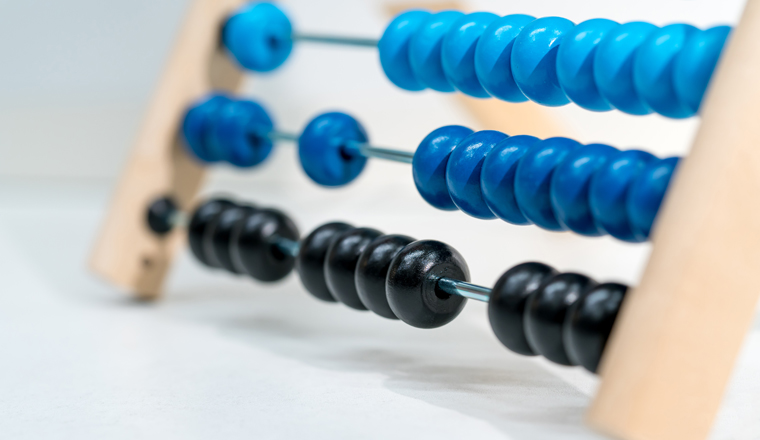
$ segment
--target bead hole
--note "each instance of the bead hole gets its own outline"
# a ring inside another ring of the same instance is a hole
[[[435,289],[434,291],[437,298],[441,300],[447,300],[451,298],[451,295],[443,290],[439,285],[437,279],[435,282]]]

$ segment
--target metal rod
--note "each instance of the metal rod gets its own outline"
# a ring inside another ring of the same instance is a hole
[[[492,290],[484,287],[457,280],[446,278],[440,278],[437,282],[437,287],[446,293],[478,301],[485,302],[489,301]]]
[[[413,163],[414,153],[410,152],[377,147],[368,144],[355,142],[348,142],[345,147],[345,149],[348,154],[352,154],[376,158],[409,164]]]
[[[169,221],[173,228],[184,228],[188,226],[189,222],[189,216],[184,212],[179,210],[175,210],[171,215]]]
[[[292,34],[292,40],[295,42],[307,42],[328,44],[345,45],[363,47],[377,47],[379,42],[377,39],[354,37],[350,37],[327,35],[303,34]]]
[[[266,133],[264,135],[274,142],[278,141],[299,142],[299,136],[295,134],[291,133],[282,132],[273,130]]]
[[[281,237],[274,237],[272,240],[272,244],[279,250],[284,254],[296,258],[300,251],[300,242]]]

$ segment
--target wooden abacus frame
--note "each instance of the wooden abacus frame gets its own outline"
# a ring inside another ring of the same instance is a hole
[[[760,267],[760,207],[753,201],[760,192],[760,88],[755,76],[760,69],[760,0],[748,0],[742,19],[733,32],[702,107],[702,123],[690,153],[680,166],[658,217],[652,240],[654,248],[639,286],[629,293],[609,342],[601,368],[601,386],[588,414],[588,423],[599,431],[627,440],[687,440],[707,438],[745,335],[753,320],[760,291],[754,281],[754,270]],[[179,233],[161,239],[149,231],[145,223],[145,208],[158,196],[171,193],[183,208],[189,208],[202,183],[204,171],[182,152],[176,133],[186,106],[210,90],[237,90],[244,74],[236,69],[219,47],[218,38],[224,18],[246,0],[195,0],[117,190],[103,230],[92,255],[91,266],[95,272],[144,299],[157,298],[172,259],[182,239]]]

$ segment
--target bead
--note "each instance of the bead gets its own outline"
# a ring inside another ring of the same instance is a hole
[[[525,333],[529,344],[533,351],[556,363],[569,366],[574,364],[568,357],[563,344],[563,325],[569,307],[578,300],[585,291],[595,286],[595,282],[582,275],[570,273],[563,273],[550,278],[529,296],[526,303],[525,316]]]
[[[223,43],[238,63],[246,69],[258,72],[269,72],[281,66],[288,58],[292,50],[292,25],[286,14],[274,4],[261,2],[247,5],[236,12],[226,23],[223,30]]]
[[[349,155],[346,151],[346,145],[350,142],[362,144],[367,143],[368,137],[363,127],[351,116],[341,113],[334,112],[321,115],[312,120],[304,130],[299,139],[299,156],[302,167],[308,176],[317,184],[330,187],[340,186],[350,183],[363,171],[367,161],[366,157],[359,155]]]
[[[423,199],[431,205],[441,210],[451,211],[458,209],[449,195],[446,175],[447,165],[452,152],[460,142],[474,132],[470,128],[459,126],[446,126],[433,131],[421,142],[414,155],[412,166],[415,185]]]
[[[551,200],[551,181],[555,168],[567,157],[569,153],[581,146],[578,142],[565,138],[550,138],[535,144],[526,152],[517,168],[515,179],[515,196],[523,214],[528,220],[545,229],[555,231],[566,230],[558,221],[553,211]]]
[[[515,177],[518,166],[527,151],[541,140],[531,136],[520,135],[506,138],[494,146],[492,150],[486,157],[481,170],[480,183],[483,199],[492,213],[501,219],[510,223],[520,225],[532,224],[522,213],[515,197]]]
[[[633,182],[628,191],[626,199],[626,210],[628,214],[629,224],[636,240],[645,241],[649,238],[652,226],[664,198],[671,179],[679,161],[677,157],[654,161],[645,168]]]
[[[533,101],[546,106],[561,106],[570,102],[560,86],[556,70],[557,51],[562,43],[564,35],[573,29],[574,24],[567,19],[556,17],[545,17],[536,20],[527,25],[516,39],[513,48],[511,58],[512,73],[516,82],[524,94]]]
[[[225,157],[222,151],[209,144],[209,132],[213,122],[216,118],[219,111],[233,101],[229,98],[222,95],[210,95],[193,104],[183,118],[182,129],[182,134],[184,139],[184,143],[193,157],[205,163],[211,163],[223,160]]]
[[[481,98],[486,98],[490,95],[481,85],[475,69],[475,51],[480,37],[488,26],[499,17],[495,14],[483,12],[477,12],[461,16],[451,27],[444,39],[441,53],[443,69],[450,83],[457,89],[470,96]]]
[[[422,86],[441,92],[451,92],[455,90],[454,86],[449,82],[443,69],[441,52],[445,35],[451,28],[455,21],[465,14],[458,11],[443,11],[429,16],[411,38],[409,49],[409,59],[415,78]]]
[[[342,223],[329,223],[318,228],[312,232],[309,236],[302,240],[299,253],[296,259],[296,268],[302,283],[308,292],[320,300],[328,302],[336,302],[327,285],[324,268],[328,250],[333,241],[342,233],[353,228],[352,226]]]
[[[173,230],[174,226],[172,221],[174,216],[178,212],[178,208],[174,200],[168,197],[163,197],[156,200],[149,206],[146,219],[149,229],[158,236],[164,236]]]
[[[592,19],[579,24],[564,36],[557,54],[557,76],[563,90],[572,101],[583,108],[594,111],[605,111],[613,109],[609,103],[603,98],[598,89],[594,77],[594,61],[598,45],[612,28],[619,26],[616,22],[604,19]]]
[[[676,55],[673,73],[673,83],[677,97],[687,108],[690,113],[695,114],[699,111],[701,102],[719,59],[726,41],[731,31],[730,26],[717,26],[704,31],[693,33],[683,45],[681,51]]]
[[[359,297],[355,281],[355,274],[359,258],[366,247],[375,239],[383,234],[379,231],[367,228],[358,228],[345,231],[336,237],[332,242],[327,252],[324,268],[327,286],[335,299],[344,304],[354,309],[363,311],[367,310]]]
[[[241,266],[248,275],[262,282],[273,282],[281,280],[291,273],[295,265],[295,258],[282,252],[274,243],[275,238],[281,238],[293,241],[298,241],[300,236],[298,229],[291,219],[286,215],[279,211],[271,209],[260,209],[251,213],[240,222],[231,240],[232,245],[230,253],[239,266]]]
[[[514,14],[496,19],[484,30],[478,42],[475,53],[475,67],[476,73],[482,87],[493,97],[510,102],[522,102],[527,101],[527,97],[522,93],[514,80],[511,65],[511,55],[515,39],[526,25],[535,20],[535,18],[527,15]]]
[[[413,238],[401,235],[386,235],[377,238],[367,245],[360,257],[356,266],[355,277],[356,290],[363,305],[368,309],[378,315],[390,319],[398,319],[390,307],[386,293],[386,280],[392,261],[400,251],[415,240]]]
[[[527,298],[548,279],[558,274],[554,269],[546,265],[538,263],[524,263],[509,270],[498,280],[493,289],[489,300],[488,311],[489,320],[494,333],[502,344],[512,351],[521,355],[532,356],[536,355],[526,339],[524,327],[524,315]]]
[[[255,102],[239,100],[232,101],[221,108],[216,115],[216,120],[210,132],[210,144],[217,145],[218,149],[224,152],[224,159],[235,166],[244,168],[256,166],[264,161],[269,155],[273,146],[272,142],[266,135],[273,130],[273,122],[264,108]]]
[[[208,230],[210,225],[216,222],[223,211],[236,205],[229,201],[221,199],[214,199],[204,203],[195,210],[188,226],[188,239],[190,248],[196,259],[205,265],[211,267],[218,267],[208,258],[207,249],[205,244]]]
[[[235,265],[231,252],[231,240],[233,235],[233,231],[240,222],[256,211],[255,207],[249,206],[235,206],[223,211],[219,217],[217,222],[212,223],[214,226],[210,233],[211,252],[213,253],[215,261],[219,262],[221,267],[234,274],[243,274],[246,270],[241,270],[240,266]]]
[[[447,189],[452,200],[457,207],[468,215],[481,219],[491,219],[496,218],[484,200],[481,188],[481,170],[485,159],[493,147],[508,136],[496,131],[480,131],[472,134],[460,142],[452,152],[446,168],[446,179]]]
[[[394,314],[402,321],[414,327],[425,329],[437,328],[449,323],[460,314],[466,302],[465,298],[447,294],[437,288],[437,279],[444,277],[462,281],[469,281],[469,270],[464,259],[456,250],[441,242],[426,240],[415,242],[407,246],[393,259],[387,277],[386,288],[389,304]]]
[[[412,38],[430,16],[430,11],[412,10],[403,13],[396,17],[389,25],[378,43],[378,47],[381,65],[388,79],[399,88],[411,91],[421,91],[426,87],[418,81],[413,71],[410,60],[410,47]]]
[[[605,283],[597,286],[583,294],[570,308],[565,319],[563,333],[565,350],[572,363],[582,366],[591,372],[596,373],[608,339],[627,291],[627,286],[613,283]]]

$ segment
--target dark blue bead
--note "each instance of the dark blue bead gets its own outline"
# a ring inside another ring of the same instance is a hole
[[[637,241],[645,241],[649,238],[652,226],[659,211],[661,204],[669,186],[670,181],[679,161],[678,157],[667,158],[667,159],[652,161],[641,173],[632,184],[627,196],[626,207],[631,226]]]
[[[578,142],[565,138],[550,138],[536,144],[527,151],[518,166],[515,181],[515,191],[516,199],[524,216],[529,220],[542,228],[554,231],[567,230],[564,226],[559,223],[553,211],[551,200],[551,182],[554,172],[558,165],[562,163],[569,153],[581,146]]]
[[[184,117],[182,127],[182,132],[185,144],[192,156],[201,161],[207,163],[211,163],[220,161],[224,159],[224,155],[222,151],[214,148],[210,145],[209,138],[210,130],[215,121],[220,110],[227,104],[233,101],[229,98],[222,95],[215,94],[205,98],[192,105]]]
[[[475,68],[475,53],[480,37],[488,26],[499,17],[494,14],[483,12],[477,12],[460,17],[453,25],[444,38],[442,52],[442,62],[444,71],[451,84],[457,89],[470,96],[486,99],[489,95],[480,83]]]
[[[445,35],[456,21],[465,14],[458,11],[444,11],[429,16],[411,39],[409,56],[412,69],[417,80],[425,87],[441,92],[451,92],[455,90],[454,86],[448,80],[443,69],[441,52]]]
[[[426,87],[415,77],[410,60],[410,43],[415,34],[423,25],[426,20],[430,17],[431,13],[427,11],[414,10],[402,13],[393,20],[387,28],[379,42],[378,47],[381,65],[386,75],[391,82],[400,88],[411,91],[421,91]]]
[[[346,185],[355,179],[363,170],[367,161],[366,157],[348,153],[346,147],[351,143],[367,143],[367,135],[363,127],[353,118],[346,114],[336,112],[323,114],[312,120],[304,130],[299,139],[299,156],[302,167],[308,176],[316,183],[325,186],[332,187]]]
[[[697,114],[708,85],[722,52],[726,41],[731,31],[730,26],[719,26],[692,34],[684,44],[675,61],[673,80],[676,93],[680,101],[688,108],[691,113]]]
[[[268,72],[280,67],[288,58],[292,50],[292,26],[286,14],[276,6],[270,3],[252,3],[240,9],[227,21],[223,31],[223,41],[225,46],[241,66],[246,69],[258,72]]]
[[[217,120],[211,131],[212,144],[220,146],[224,152],[226,160],[233,165],[244,168],[256,166],[264,161],[271,152],[273,144],[267,135],[273,128],[273,123],[265,109],[257,103],[250,101],[233,101],[228,104],[218,113]]]
[[[478,42],[475,54],[475,69],[481,85],[491,96],[510,102],[522,102],[527,101],[527,97],[522,93],[513,78],[511,64],[511,55],[515,39],[526,25],[535,20],[533,16],[515,14],[506,16],[495,20],[485,29]]]
[[[594,221],[589,203],[589,189],[593,176],[612,157],[620,151],[607,145],[591,144],[576,149],[568,154],[564,160],[555,170],[551,184],[551,196],[555,214],[559,222],[565,227],[577,233],[588,236],[598,236],[603,234]]]
[[[449,211],[458,210],[448,191],[446,176],[447,167],[450,155],[457,145],[468,136],[474,132],[470,129],[460,126],[444,126],[430,133],[421,143],[415,153],[412,166],[415,185],[423,199],[436,208]]]
[[[527,151],[541,140],[531,136],[519,135],[506,138],[495,145],[484,161],[481,173],[481,188],[484,200],[491,212],[501,219],[510,223],[520,225],[532,224],[521,212],[515,196],[515,176],[520,161]]]

